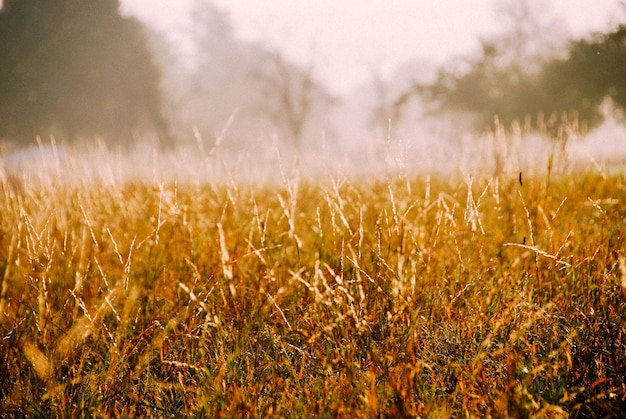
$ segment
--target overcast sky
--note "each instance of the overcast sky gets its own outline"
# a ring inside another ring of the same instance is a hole
[[[399,64],[414,59],[424,59],[440,64],[453,56],[470,52],[478,47],[478,39],[503,30],[493,7],[499,0],[229,0],[214,0],[218,5],[228,12],[239,36],[244,39],[259,41],[280,49],[291,59],[301,62],[313,62],[319,76],[335,90],[345,92],[370,76],[374,70],[384,74]],[[568,31],[577,36],[596,30],[604,30],[624,19],[624,9],[619,0],[534,0],[546,6],[540,13],[562,21]],[[172,31],[183,28],[188,19],[189,6],[194,0],[122,0],[124,10]]]

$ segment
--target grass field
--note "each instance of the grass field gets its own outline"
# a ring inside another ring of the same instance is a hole
[[[86,162],[71,157],[38,165],[27,175],[5,175],[0,186],[0,411],[5,417],[164,416],[425,417],[620,417],[626,408],[626,179],[589,168],[560,174],[545,166],[528,173],[515,171],[427,176],[395,171],[376,178],[361,179],[337,174],[314,180],[288,175],[280,182],[180,181],[112,176],[90,177],[82,172],[89,163],[112,168],[95,159]]]

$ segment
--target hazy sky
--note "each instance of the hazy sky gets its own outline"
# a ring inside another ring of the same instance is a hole
[[[217,4],[229,13],[239,36],[244,39],[259,40],[284,51],[289,58],[302,62],[314,62],[318,75],[334,89],[344,92],[370,77],[372,71],[387,72],[398,64],[413,59],[424,59],[440,63],[453,56],[469,52],[478,47],[478,36],[486,36],[502,30],[493,6],[500,0],[214,0]],[[592,30],[606,29],[625,17],[619,0],[546,0],[537,2],[546,5],[547,10],[542,12],[562,21],[566,29],[578,36]],[[122,0],[126,11],[171,30],[183,29],[188,17],[188,9],[193,0]]]

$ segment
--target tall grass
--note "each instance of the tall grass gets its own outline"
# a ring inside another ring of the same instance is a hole
[[[623,177],[590,169],[565,172],[546,162],[521,173],[514,164],[483,160],[486,170],[428,176],[412,173],[408,162],[365,180],[335,171],[325,177],[303,177],[285,168],[276,182],[240,179],[234,169],[216,159],[180,163],[182,154],[164,157],[155,151],[146,165],[104,149],[91,156],[67,150],[17,172],[6,170],[0,188],[0,410],[6,416],[295,416],[371,416],[619,417],[626,408],[626,242],[626,184]]]

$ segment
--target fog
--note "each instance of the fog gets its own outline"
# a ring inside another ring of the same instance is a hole
[[[477,12],[484,21],[484,29],[462,43],[462,51],[453,50],[454,37],[437,36],[433,55],[426,50],[410,55],[399,54],[388,60],[382,53],[345,55],[343,63],[328,64],[342,54],[327,48],[333,43],[332,32],[312,22],[309,29],[318,30],[321,39],[307,38],[311,47],[307,49],[294,30],[276,23],[277,30],[252,28],[240,6],[230,8],[225,2],[200,0],[189,3],[190,9],[178,16],[175,27],[163,23],[154,3],[152,9],[140,2],[125,2],[121,10],[125,16],[140,16],[148,45],[161,74],[159,88],[163,98],[163,107],[174,143],[172,148],[163,149],[155,145],[159,132],[135,130],[124,146],[88,136],[70,144],[62,136],[40,136],[39,141],[22,142],[20,147],[5,145],[2,176],[43,166],[53,168],[65,162],[83,174],[85,181],[104,178],[115,183],[127,175],[169,181],[180,178],[192,182],[213,180],[278,181],[297,170],[299,176],[314,178],[333,176],[387,176],[391,173],[460,175],[480,171],[487,174],[543,172],[558,154],[559,170],[571,173],[583,167],[608,172],[620,167],[626,157],[626,138],[618,107],[608,99],[602,110],[604,123],[588,130],[576,127],[557,140],[539,129],[528,129],[506,122],[481,123],[473,111],[436,107],[415,92],[417,87],[436,83],[442,68],[462,68],[478,58],[486,41],[498,42],[515,33],[515,50],[523,54],[565,54],[569,40],[595,27],[589,22],[572,30],[572,16],[563,21],[557,13],[532,12],[530,38],[514,32],[525,27],[522,21],[508,26],[498,9],[515,2],[492,1],[489,8]],[[361,40],[363,50],[382,48],[391,41],[375,43],[377,27]],[[338,39],[335,44],[355,49],[357,32]],[[609,17],[605,18],[606,31],[616,28]],[[450,11],[450,22],[458,22],[459,16]],[[437,42],[450,53],[437,51]],[[408,42],[399,38],[393,47]],[[542,30],[532,34],[533,24]],[[593,15],[581,11],[575,16]],[[547,4],[537,0],[528,4]]]
[[[279,49],[292,61],[303,64],[314,60],[319,77],[334,91],[345,93],[369,79],[372,70],[377,70],[389,77],[395,68],[413,60],[427,60],[439,65],[456,56],[468,54],[479,47],[479,40],[507,31],[508,22],[503,22],[499,9],[508,2],[501,0],[477,0],[470,2],[447,0],[432,2],[397,0],[391,4],[384,0],[369,0],[365,2],[354,0],[323,0],[312,2],[305,0],[268,0],[261,2],[254,0],[212,0],[214,4],[227,14],[239,38],[244,41],[259,42],[272,49]],[[550,21],[573,37],[584,35],[593,31],[603,30],[624,20],[619,0],[533,0],[529,3],[540,12],[544,20]],[[167,0],[123,0],[122,10],[167,33],[180,48],[194,55],[193,46],[189,44],[188,31],[195,0],[180,0],[174,3]]]
[[[481,169],[494,171],[496,147],[492,138],[494,126],[476,127],[471,115],[461,112],[432,113],[416,94],[400,109],[394,109],[395,101],[415,84],[434,82],[439,69],[459,57],[474,56],[479,49],[479,38],[498,38],[512,30],[501,10],[508,2],[490,2],[488,10],[478,10],[484,26],[474,39],[464,39],[462,44],[467,50],[449,53],[448,58],[414,47],[415,53],[403,61],[381,60],[345,57],[344,61],[353,64],[352,72],[339,70],[339,66],[326,65],[330,54],[341,56],[341,52],[332,53],[322,47],[332,42],[324,39],[332,31],[315,22],[315,17],[326,16],[315,9],[310,17],[302,10],[294,11],[297,26],[306,26],[306,20],[313,20],[310,25],[318,30],[320,38],[305,38],[299,38],[293,26],[280,26],[276,13],[272,16],[275,29],[258,29],[263,26],[257,17],[257,31],[236,27],[246,23],[243,6],[230,8],[221,1],[212,9],[213,19],[222,19],[226,29],[218,34],[194,29],[195,45],[191,46],[177,39],[174,44],[193,50],[192,78],[203,73],[210,92],[207,97],[177,98],[187,119],[182,118],[178,138],[189,137],[192,124],[205,142],[213,144],[224,126],[228,125],[220,141],[220,151],[230,159],[236,160],[246,156],[271,172],[276,169],[277,159],[289,160],[291,153],[289,134],[263,112],[272,106],[272,93],[265,88],[275,80],[254,78],[267,63],[264,56],[269,50],[293,66],[293,72],[303,71],[318,84],[327,100],[320,100],[310,97],[312,111],[303,121],[302,137],[298,144],[299,163],[304,173],[317,174],[339,169],[350,174],[385,173],[391,169],[425,173],[458,172]],[[545,2],[535,1],[531,3],[547,13],[529,16],[542,31],[533,38],[518,40],[527,43],[518,49],[553,48],[556,54],[564,49],[568,39],[589,31],[602,29],[601,20],[610,29],[611,17],[600,18],[600,8],[585,12],[569,6],[567,21]],[[577,132],[571,136],[564,159],[573,166],[587,162],[599,162],[613,155],[605,150],[618,150],[623,138],[622,127],[609,110],[605,110],[607,124],[588,133]],[[508,144],[506,167],[511,170],[538,170],[544,168],[555,146],[553,140],[534,133],[530,135],[507,132],[508,142],[517,141],[518,145]],[[375,27],[361,40],[362,50],[377,50],[391,44],[383,27]],[[222,75],[211,78],[210,73],[221,66],[230,66],[225,72],[234,79],[226,80]],[[201,13],[195,12],[193,21],[197,28],[206,27],[201,20]],[[462,10],[450,11],[450,22],[458,22]],[[184,81],[169,79],[178,94]],[[293,89],[294,103],[307,95]],[[447,39],[440,39],[440,50],[455,51],[446,45]],[[338,77],[328,76],[327,68],[335,68]],[[296,84],[301,81],[295,74],[289,82]],[[352,39],[359,34],[347,34],[344,28],[344,36]],[[185,50],[177,57],[185,63]],[[203,53],[209,68],[202,67]],[[595,146],[602,136],[603,147]],[[282,14],[292,16],[289,11],[280,9]],[[371,36],[386,40],[376,43]],[[195,102],[199,108],[185,107]],[[342,44],[346,40],[336,39],[335,44]],[[279,107],[270,111],[287,112]],[[397,41],[397,45],[416,43]],[[356,15],[369,16],[365,10]],[[342,5],[336,12],[346,11]],[[181,74],[177,69],[169,74]]]

